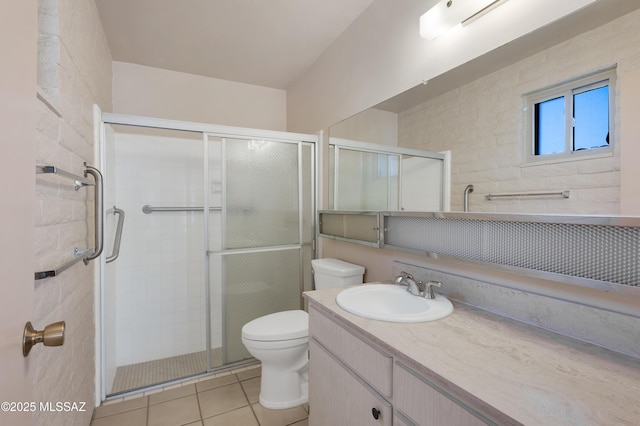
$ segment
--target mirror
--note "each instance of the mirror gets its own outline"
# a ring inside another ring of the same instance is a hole
[[[611,130],[613,151],[605,155],[581,156],[572,160],[525,163],[522,137],[523,95],[600,69],[617,65],[616,96],[624,96],[625,87],[621,86],[622,74],[634,71],[638,76],[637,48],[632,53],[630,47],[640,43],[639,2],[622,2],[615,8],[589,7],[512,42],[396,96],[331,127],[329,131],[330,139],[339,138],[400,148],[437,152],[451,151],[450,187],[449,194],[451,211],[462,211],[467,194],[470,212],[548,213],[558,214],[619,215],[620,211],[622,124],[615,116],[620,109],[618,99],[613,115],[615,124]],[[346,181],[336,180],[333,198],[340,199]],[[473,184],[473,192],[464,190]]]
[[[360,142],[331,137],[329,148],[329,209],[335,210],[434,211],[448,210],[448,200],[445,196],[448,192],[448,154],[435,153]]]

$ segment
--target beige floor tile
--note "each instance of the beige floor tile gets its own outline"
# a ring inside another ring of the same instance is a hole
[[[301,406],[289,409],[275,410],[266,409],[259,404],[253,404],[252,407],[256,416],[258,419],[260,426],[283,426],[290,425],[296,422],[303,420],[308,417],[306,410]]]
[[[153,405],[159,403],[174,399],[176,399],[195,394],[196,392],[196,388],[193,384],[191,385],[183,386],[169,390],[164,391],[160,393],[149,395],[149,405]]]
[[[212,389],[238,382],[238,379],[235,374],[231,374],[233,375],[228,375],[210,379],[202,381],[196,384],[197,390],[199,392],[201,392]]]
[[[237,375],[239,379],[241,381],[260,376],[261,374],[261,367],[254,367],[256,368],[251,368],[244,371],[238,372]]]
[[[204,426],[259,426],[251,408],[246,406],[217,416],[207,418],[204,421]]]
[[[239,383],[235,383],[225,386],[216,388],[198,393],[200,408],[203,419],[227,412],[248,405],[248,402]]]
[[[91,426],[147,426],[147,407],[143,408],[137,409],[104,417],[96,418],[91,422]]]
[[[182,425],[201,420],[198,404],[198,400],[196,395],[193,395],[185,397],[171,400],[149,406],[148,426],[169,426]]]
[[[308,418],[303,420],[302,420],[291,425],[292,426],[307,426],[309,425],[309,421]]]
[[[241,384],[250,404],[254,403],[259,402],[259,397],[261,381],[261,377],[257,377],[242,381]]]
[[[190,423],[186,425],[183,426],[203,426],[203,422],[202,421],[198,421],[196,422]],[[238,426],[240,426],[239,424]]]
[[[134,410],[142,408],[146,408],[148,403],[148,397],[142,397],[140,398],[133,399],[126,401],[104,405],[102,405],[96,408],[93,415],[94,418],[99,418],[116,414]]]

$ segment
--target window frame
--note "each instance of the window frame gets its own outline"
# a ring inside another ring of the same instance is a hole
[[[523,138],[524,164],[538,164],[542,162],[557,162],[577,160],[588,157],[613,155],[614,150],[616,71],[616,66],[606,68],[562,82],[522,95],[523,107],[524,134]],[[609,100],[609,142],[608,146],[594,148],[583,150],[574,151],[574,96],[595,89],[608,86]],[[536,155],[536,119],[535,115],[536,105],[560,97],[564,98],[565,109],[564,124],[564,151],[559,153]]]

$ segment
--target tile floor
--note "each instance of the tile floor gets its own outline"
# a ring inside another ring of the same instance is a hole
[[[138,396],[128,397],[121,401],[108,402],[95,409],[91,426],[228,426],[308,426],[308,405],[282,410],[267,410],[258,403],[261,369],[257,366],[233,372],[181,384],[165,390],[146,392]]]

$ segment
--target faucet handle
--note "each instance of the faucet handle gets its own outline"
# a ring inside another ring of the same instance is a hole
[[[424,297],[427,299],[434,299],[435,297],[433,290],[433,287],[442,287],[442,283],[437,281],[429,281],[425,283],[424,284]]]

